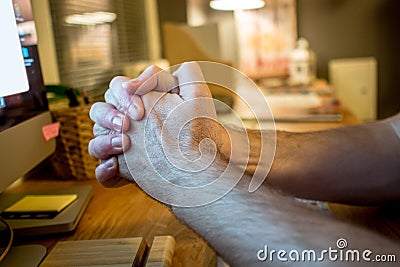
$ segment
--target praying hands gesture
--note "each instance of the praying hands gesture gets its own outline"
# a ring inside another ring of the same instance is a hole
[[[277,192],[274,188],[296,197],[356,204],[377,204],[400,200],[400,140],[396,132],[400,125],[400,115],[378,122],[311,133],[290,133],[277,131],[276,136],[267,131],[235,129],[221,125],[218,121],[210,91],[204,79],[200,66],[194,62],[182,64],[173,74],[153,66],[149,67],[137,78],[115,77],[105,95],[106,102],[94,103],[89,116],[95,121],[94,132],[95,138],[89,143],[89,153],[102,161],[95,172],[100,183],[108,187],[119,186],[134,182],[152,197],[168,205],[177,217],[204,237],[215,250],[232,266],[262,266],[266,264],[256,257],[266,243],[274,249],[324,249],[338,238],[337,234],[344,236],[353,247],[362,247],[366,244],[377,253],[387,247],[399,252],[398,245],[382,237],[315,212],[301,206],[291,197]],[[260,183],[254,193],[249,193],[253,174],[260,169],[265,182]],[[265,152],[275,148],[276,143],[276,150],[271,168],[262,169]],[[297,262],[298,266],[310,266],[310,262]],[[342,263],[324,262],[330,266]],[[269,263],[279,265],[279,261]]]

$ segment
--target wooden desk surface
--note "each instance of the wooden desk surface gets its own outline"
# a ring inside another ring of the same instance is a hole
[[[216,254],[198,235],[182,223],[164,206],[147,196],[133,184],[118,188],[104,188],[95,180],[78,182],[76,181],[62,181],[36,180],[26,180],[11,191],[16,192],[49,189],[60,187],[66,187],[81,184],[90,184],[93,188],[93,196],[75,232],[69,235],[56,236],[24,241],[20,239],[20,243],[31,243],[42,244],[50,251],[58,241],[101,239],[132,237],[144,237],[148,245],[151,244],[154,236],[161,235],[171,235],[175,238],[176,242],[175,254],[172,266],[216,266]]]
[[[349,125],[355,125],[360,123],[360,122],[355,116],[351,114],[348,110],[344,109],[343,112],[343,117],[342,121],[338,122],[276,122],[276,129],[294,132],[299,132],[316,131],[339,127]]]
[[[172,235],[176,241],[176,246],[173,266],[216,266],[217,255],[197,234],[177,220],[171,212],[164,206],[148,197],[143,192],[133,185],[110,189],[104,188],[94,180],[81,182],[71,181],[39,180],[35,179],[26,181],[11,190],[15,191],[38,190],[69,186],[80,184],[89,184],[93,186],[93,197],[75,232],[71,234],[25,241],[21,239],[21,242],[39,243],[51,250],[58,241],[71,240],[105,239],[110,238],[136,237],[143,236],[147,243],[151,244],[153,237],[157,235]],[[357,207],[333,204],[328,205],[334,216],[369,228],[381,234],[400,241],[400,207]],[[347,114],[343,123],[289,123],[277,124],[278,129],[297,131],[303,131],[318,130],[357,123],[357,119]]]

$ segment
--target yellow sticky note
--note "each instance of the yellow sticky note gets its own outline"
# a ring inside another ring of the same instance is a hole
[[[49,218],[53,217],[77,199],[77,194],[66,194],[64,195],[27,195],[6,209],[2,214],[7,218]]]

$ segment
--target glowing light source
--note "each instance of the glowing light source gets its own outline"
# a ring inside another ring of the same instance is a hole
[[[110,23],[114,21],[117,17],[118,16],[114,13],[108,12],[90,12],[92,13],[74,14],[66,17],[65,21],[67,24],[84,25],[96,25]]]
[[[217,10],[227,11],[238,10],[242,10],[257,9],[261,8],[265,6],[265,1],[261,0],[212,0],[214,1],[210,1],[210,7]]]

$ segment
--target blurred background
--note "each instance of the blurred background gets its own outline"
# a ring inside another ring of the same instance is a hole
[[[400,2],[388,0],[266,0],[263,7],[252,10],[231,10],[225,11],[212,9],[208,0],[106,0],[102,1],[54,0],[32,0],[38,35],[39,49],[44,78],[46,85],[65,84],[88,92],[89,97],[99,96],[107,89],[109,80],[116,75],[136,76],[146,66],[153,63],[165,67],[189,60],[210,60],[224,63],[236,67],[261,84],[271,87],[290,84],[292,74],[290,68],[293,63],[293,53],[300,38],[304,38],[308,44],[309,79],[300,83],[310,83],[321,80],[334,87],[344,104],[363,120],[371,120],[387,117],[400,111],[400,90],[397,79],[400,75],[399,60],[400,34],[398,25]]]

